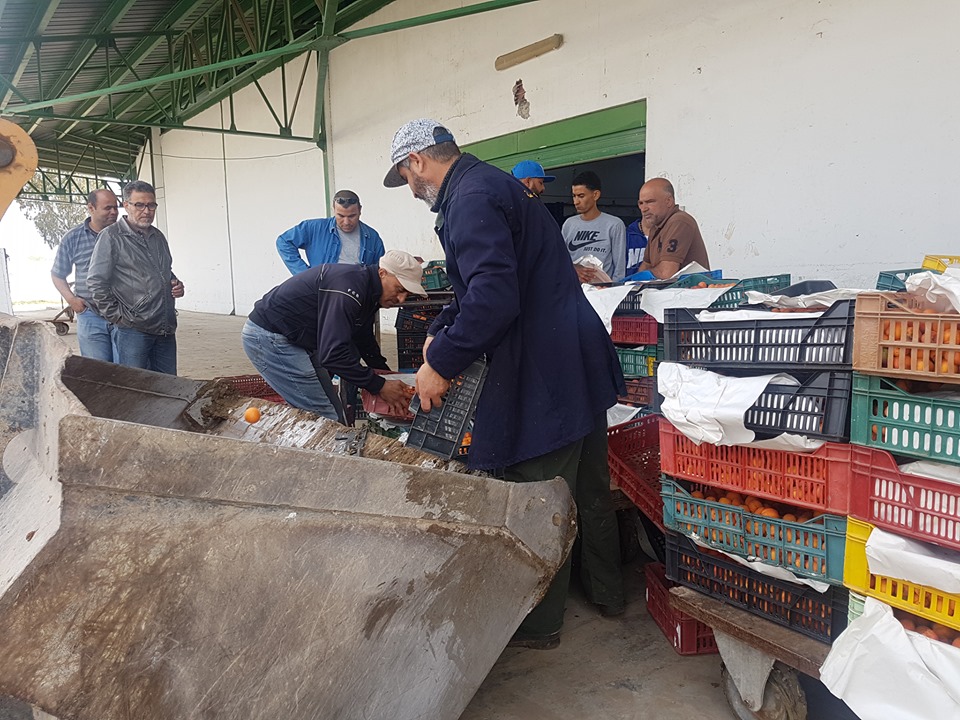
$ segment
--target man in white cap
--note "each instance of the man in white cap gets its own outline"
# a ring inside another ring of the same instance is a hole
[[[513,167],[512,172],[513,176],[519,180],[531,192],[539,197],[545,192],[545,183],[553,182],[556,178],[546,174],[542,165],[532,160],[524,160],[519,162]]]
[[[270,291],[256,303],[242,331],[243,346],[248,358],[272,388],[289,404],[333,420],[338,420],[337,411],[330,402],[317,375],[311,356],[331,374],[339,375],[344,381],[378,395],[400,414],[406,409],[412,393],[406,384],[396,380],[386,381],[373,370],[390,370],[373,333],[373,319],[380,307],[388,308],[402,305],[409,295],[427,295],[420,282],[422,269],[414,257],[404,251],[390,250],[380,259],[379,266],[331,264],[319,265],[293,276]]]
[[[408,185],[416,198],[424,200],[442,219],[436,224],[455,298],[431,326],[424,349],[425,363],[417,373],[417,390],[424,410],[440,402],[451,380],[481,356],[488,357],[488,375],[477,406],[468,465],[478,469],[502,468],[507,481],[526,482],[565,477],[580,513],[582,534],[581,573],[586,593],[605,616],[624,612],[618,531],[607,465],[606,412],[624,386],[618,358],[604,325],[582,292],[558,226],[543,203],[509,175],[471,155],[461,153],[450,131],[432,119],[419,119],[404,125],[395,135],[391,151],[391,168],[383,182],[388,188]],[[558,645],[570,572],[569,557],[540,603],[524,620],[510,644],[546,650]]]

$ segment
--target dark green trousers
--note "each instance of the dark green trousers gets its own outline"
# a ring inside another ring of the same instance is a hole
[[[514,482],[532,482],[548,480],[559,476],[565,478],[577,506],[581,547],[581,578],[589,600],[595,603],[616,607],[624,605],[618,526],[610,486],[610,479],[607,461],[607,426],[605,413],[597,417],[593,431],[584,438],[545,455],[522,462],[505,470],[505,479]],[[571,558],[568,557],[558,572],[541,602],[534,608],[520,626],[522,633],[533,635],[545,635],[558,631],[562,625],[564,609],[571,572]]]

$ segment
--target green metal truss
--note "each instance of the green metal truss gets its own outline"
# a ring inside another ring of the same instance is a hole
[[[25,192],[37,196],[82,194],[87,182],[123,181],[137,175],[137,157],[145,148],[151,128],[172,129],[311,141],[325,148],[325,87],[331,50],[351,40],[535,1],[531,0],[494,0],[357,30],[346,29],[391,3],[385,0],[89,0],[87,18],[58,0],[0,0],[0,114],[14,118],[33,136],[48,181]],[[252,86],[276,125],[275,130],[250,129],[234,111],[234,93]],[[310,62],[317,65],[317,88],[311,136],[294,134],[294,123],[302,109],[300,99]],[[225,128],[200,124],[194,118],[220,103],[225,103]],[[259,82],[262,76],[280,69],[280,90],[268,93]]]

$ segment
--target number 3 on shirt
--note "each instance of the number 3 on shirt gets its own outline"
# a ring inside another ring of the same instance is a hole
[[[673,239],[668,242],[667,250],[666,251],[668,254],[677,252],[678,243],[678,239]]]

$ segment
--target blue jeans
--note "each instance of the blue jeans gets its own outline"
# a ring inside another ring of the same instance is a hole
[[[116,353],[116,362],[122,365],[150,370],[173,375],[177,375],[177,348],[175,335],[153,335],[136,330],[114,325],[112,329]]]
[[[292,344],[282,335],[268,331],[247,319],[241,333],[243,348],[250,361],[267,382],[286,402],[295,407],[312,412],[325,418],[338,421],[338,413],[330,401],[320,381],[308,351]]]
[[[114,362],[115,354],[110,325],[104,318],[100,316],[90,307],[76,315],[78,341],[81,355],[86,357],[109,362]]]

